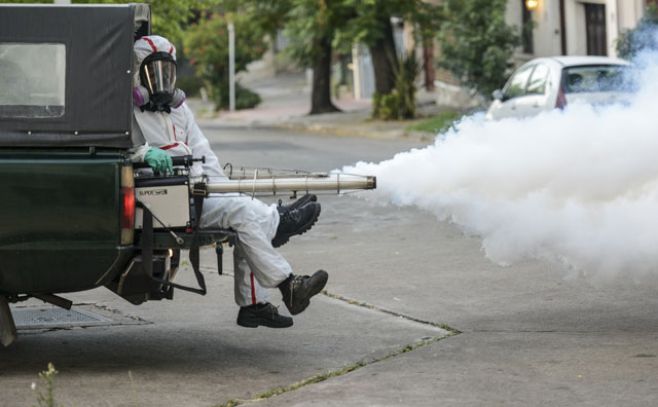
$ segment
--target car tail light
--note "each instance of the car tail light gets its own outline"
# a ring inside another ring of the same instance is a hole
[[[560,86],[559,88],[559,92],[558,93],[555,107],[559,109],[563,109],[567,106],[567,101],[566,96],[564,90],[564,86]]]
[[[134,239],[135,207],[135,195],[133,171],[131,164],[122,168],[121,177],[121,204],[122,208],[121,219],[121,245],[129,245],[133,243]]]

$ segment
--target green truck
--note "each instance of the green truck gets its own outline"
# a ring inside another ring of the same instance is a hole
[[[228,171],[231,180],[209,183],[190,177],[190,167],[203,157],[174,157],[174,174],[160,175],[131,160],[131,149],[140,144],[140,132],[133,118],[134,40],[150,33],[150,11],[147,4],[105,5],[20,5],[0,4],[0,231],[0,344],[7,346],[16,339],[16,329],[9,304],[36,298],[68,309],[73,304],[61,295],[104,286],[136,305],[151,300],[173,299],[174,288],[205,295],[205,281],[199,270],[199,247],[216,243],[218,271],[222,272],[222,244],[237,238],[231,230],[208,230],[199,228],[204,199],[210,194],[235,193],[257,194],[308,191],[336,191],[376,188],[376,177],[344,174],[286,172],[276,175],[270,171],[234,174]],[[181,285],[174,282],[182,249],[187,251],[196,280],[195,287]]]
[[[16,331],[9,304],[34,297],[69,309],[72,303],[59,295],[105,286],[135,304],[172,297],[175,287],[205,294],[205,285],[198,269],[198,246],[212,242],[231,238],[229,231],[199,231],[194,220],[194,202],[202,202],[203,194],[187,197],[175,209],[190,216],[176,224],[153,223],[152,211],[136,199],[136,191],[154,195],[165,193],[172,185],[190,191],[185,171],[191,160],[183,159],[175,177],[161,178],[152,173],[136,177],[129,150],[133,147],[133,110],[132,95],[134,68],[133,41],[151,31],[149,6],[142,4],[93,6],[23,5],[0,5],[0,184],[3,192],[0,196],[0,343],[7,346],[15,340]],[[172,282],[181,249],[189,249],[199,287],[181,287]]]

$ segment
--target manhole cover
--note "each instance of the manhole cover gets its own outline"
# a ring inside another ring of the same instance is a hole
[[[22,308],[14,309],[12,313],[15,321],[17,329],[34,329],[64,327],[76,327],[106,325],[111,324],[112,320],[90,312],[79,309],[74,309],[68,310],[60,308],[51,308],[42,307],[38,308]]]
[[[116,311],[110,311],[91,305],[76,305],[70,310],[46,305],[41,306],[12,307],[12,313],[17,330],[61,329],[77,327],[89,327],[123,325],[136,325],[145,324],[149,322],[139,319],[131,318],[121,314]],[[101,312],[107,315],[100,315]]]

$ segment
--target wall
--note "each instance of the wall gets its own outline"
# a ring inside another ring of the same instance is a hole
[[[605,4],[606,8],[607,47],[609,56],[616,56],[616,41],[620,33],[635,26],[642,15],[646,0],[564,0],[565,10],[565,20],[567,44],[567,55],[587,55],[587,39],[585,19],[585,3]],[[517,58],[521,61],[535,57],[562,55],[561,38],[559,0],[540,0],[538,9],[533,12],[533,19],[535,26],[533,31],[534,41],[534,52],[530,55],[519,54]],[[519,0],[508,0],[507,19],[508,23],[520,27],[522,20],[522,11],[523,3]]]
[[[532,15],[535,26],[533,33],[534,52],[531,54],[518,53],[517,59],[522,60],[527,60],[539,56],[559,55],[561,53],[559,9],[559,4],[558,0],[540,0],[538,9],[533,12]],[[515,26],[520,30],[522,25],[522,12],[523,2],[520,0],[508,0],[508,4],[506,12],[506,19],[508,23]]]

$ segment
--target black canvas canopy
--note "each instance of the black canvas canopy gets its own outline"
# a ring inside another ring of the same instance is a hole
[[[131,147],[133,55],[133,44],[136,32],[148,27],[149,9],[145,4],[115,5],[6,5],[0,5],[0,147],[16,146],[63,147],[70,146]]]

